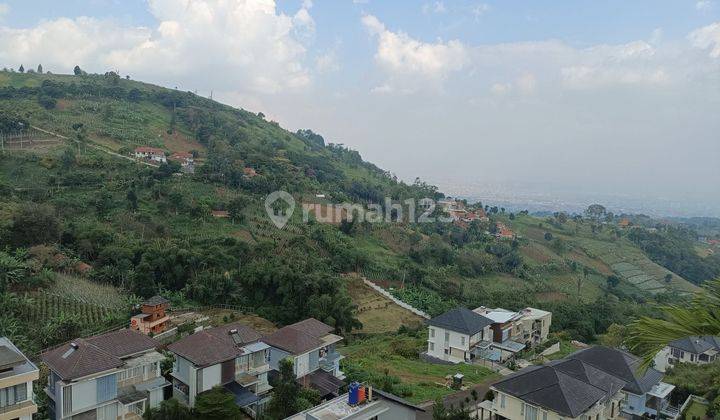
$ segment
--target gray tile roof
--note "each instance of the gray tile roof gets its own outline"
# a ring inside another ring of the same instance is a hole
[[[668,345],[669,347],[674,348],[695,354],[701,354],[709,350],[720,350],[720,337],[706,336],[692,336],[684,338],[672,341]]]
[[[427,323],[429,325],[469,335],[473,335],[481,331],[487,326],[491,325],[493,321],[466,308],[462,307],[451,310],[431,319]]]
[[[641,360],[637,357],[626,352],[616,349],[603,346],[595,346],[578,351],[568,356],[567,359],[573,359],[580,360],[600,370],[622,379],[626,382],[624,390],[639,395],[647,392],[662,379],[663,373],[651,368],[642,373],[640,370]]]
[[[125,329],[83,339],[78,339],[42,354],[41,357],[44,363],[64,380],[71,380],[116,368],[124,365],[124,358],[147,351],[153,350],[158,344],[155,340],[141,333]]]
[[[205,367],[238,357],[244,353],[243,346],[257,341],[261,338],[260,334],[250,327],[239,323],[234,323],[201,331],[188,336],[168,346],[168,350],[186,359],[198,367]]]
[[[598,402],[609,399],[622,389],[625,384],[623,380],[601,371],[580,361],[574,360],[561,360],[542,366],[532,366],[509,376],[493,385],[496,389],[519,398],[528,403],[533,404],[569,417],[578,417]]]

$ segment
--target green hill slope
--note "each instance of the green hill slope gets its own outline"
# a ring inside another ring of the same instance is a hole
[[[187,93],[122,79],[112,74],[75,76],[0,73],[0,135],[13,139],[24,132],[38,141],[6,148],[0,155],[0,264],[15,259],[27,267],[10,281],[0,282],[0,293],[13,292],[42,297],[52,290],[71,290],[57,285],[64,277],[35,281],[44,269],[64,270],[36,259],[26,250],[39,244],[53,247],[71,259],[91,265],[85,279],[119,288],[126,294],[149,296],[158,292],[201,304],[236,304],[282,325],[312,316],[348,332],[359,327],[343,273],[358,272],[392,289],[398,297],[433,315],[455,305],[519,307],[537,306],[555,311],[553,326],[589,340],[615,322],[623,322],[644,311],[644,302],[693,291],[697,288],[676,275],[666,282],[667,271],[649,260],[632,242],[607,232],[592,233],[588,224],[549,225],[546,221],[526,215],[491,214],[491,221],[460,226],[449,223],[302,223],[299,203],[288,226],[277,230],[264,211],[264,198],[277,189],[290,192],[298,202],[384,204],[385,196],[398,203],[410,198],[441,197],[435,188],[418,181],[410,186],[362,159],[359,153],[330,143],[308,129],[294,134],[259,115]],[[195,173],[180,176],[175,165],[149,166],[126,158],[134,146],[160,147],[167,153],[193,151],[197,156]],[[38,323],[21,301],[12,309],[13,323]],[[520,236],[517,240],[500,239],[487,232],[502,221]],[[20,334],[23,329],[0,324],[0,334]],[[35,127],[68,137],[64,140],[27,128]],[[621,277],[617,286],[607,284],[612,274]],[[557,241],[544,239],[549,231]],[[245,175],[249,167],[258,175]],[[47,316],[61,317],[57,310]]]

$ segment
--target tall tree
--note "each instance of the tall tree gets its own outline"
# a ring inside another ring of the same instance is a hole
[[[285,418],[299,412],[296,399],[301,386],[297,383],[293,367],[293,362],[289,359],[282,359],[279,364],[279,375],[275,384],[273,384],[274,390],[272,399],[267,408],[267,413],[274,418]]]
[[[83,74],[83,72],[79,65],[76,65],[74,68],[73,73],[74,71],[74,75],[78,76]]]
[[[43,74],[43,68],[41,64],[38,64],[37,71],[38,74]]]
[[[20,73],[24,73],[25,71],[24,66],[21,64],[18,70]]]
[[[148,408],[143,415],[143,420],[189,420],[193,419],[189,410],[186,406],[181,404],[177,399],[173,398],[162,402],[158,408]]]
[[[240,409],[236,404],[233,395],[221,387],[216,387],[211,390],[203,392],[197,396],[194,408],[192,409],[193,418],[205,420],[238,420],[242,418],[242,413]]]

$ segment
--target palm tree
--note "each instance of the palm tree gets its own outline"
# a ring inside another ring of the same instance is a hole
[[[631,324],[627,343],[633,352],[643,357],[643,368],[649,367],[655,355],[660,351],[670,342],[674,340],[691,336],[720,335],[720,278],[704,285],[704,290],[696,293],[691,303],[681,306],[666,306],[661,308],[665,314],[664,319],[658,319],[647,317],[642,317]]]

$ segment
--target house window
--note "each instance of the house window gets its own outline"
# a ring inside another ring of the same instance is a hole
[[[674,357],[678,359],[682,359],[684,356],[684,352],[678,349],[674,349],[673,347],[671,354],[672,352],[673,357]]]
[[[432,353],[434,350],[434,343],[430,342],[429,345],[429,349]]]
[[[506,399],[505,394],[500,394],[500,407],[504,409],[506,405]]]
[[[432,328],[430,328],[429,331],[430,338],[434,338],[435,336],[435,330]]]
[[[461,345],[463,345],[464,347],[465,343],[465,338],[463,335],[461,338]]]
[[[543,411],[542,414],[542,420],[548,420],[548,413],[545,411]]]
[[[445,341],[446,343],[449,342],[450,336],[449,332],[445,332]]]
[[[108,401],[115,398],[117,395],[117,385],[118,383],[116,375],[109,375],[97,379],[96,384],[96,388],[97,402],[100,403]]]
[[[63,401],[63,414],[65,415],[69,415],[72,411],[72,386],[65,386],[62,391],[63,391],[62,399]]]
[[[27,399],[27,386],[26,382],[21,384],[0,389],[0,407],[2,407],[14,405],[24,401]]]
[[[690,361],[693,362],[695,361],[695,356],[694,354],[690,354]]]
[[[615,417],[615,404],[614,400],[611,404],[611,413],[610,417]]]
[[[524,410],[525,414],[525,420],[537,420],[538,414],[538,408],[530,405],[524,404],[525,408]]]

